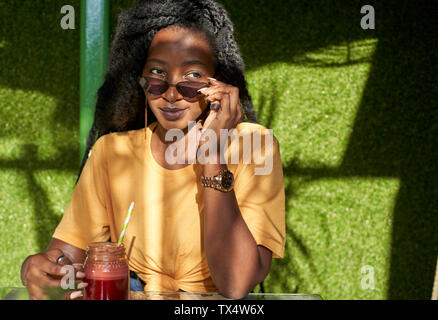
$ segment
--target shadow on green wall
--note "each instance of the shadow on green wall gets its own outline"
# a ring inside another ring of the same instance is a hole
[[[388,299],[430,299],[431,295],[438,252],[438,112],[436,100],[438,96],[437,78],[438,70],[438,43],[436,19],[432,14],[432,1],[427,6],[422,2],[400,2],[376,6],[378,26],[378,42],[369,76],[346,152],[340,170],[352,175],[399,177],[401,184],[394,204],[389,286]]]
[[[74,138],[74,133],[78,130],[79,72],[79,29],[76,23],[76,30],[63,30],[60,26],[60,10],[66,1],[44,1],[9,1],[0,3],[0,82],[0,87],[29,92],[36,92],[55,98],[56,106],[49,123],[39,123],[40,128],[52,133],[54,156],[49,160],[43,155],[31,132],[18,121],[9,121],[7,110],[0,110],[0,138],[16,138],[24,141],[18,158],[12,160],[0,159],[0,170],[14,170],[19,172],[26,178],[28,193],[33,203],[34,221],[37,244],[41,251],[46,248],[60,217],[51,208],[48,195],[35,176],[41,170],[75,171],[78,169],[79,145]],[[64,132],[73,132],[67,139],[58,133],[61,127]],[[74,0],[69,2],[79,12],[79,0]]]
[[[377,49],[371,59],[371,69],[341,166],[336,168],[324,167],[303,168],[293,159],[283,164],[285,178],[304,177],[308,181],[330,178],[355,177],[395,177],[400,179],[401,185],[395,200],[391,248],[389,290],[386,296],[390,299],[430,299],[438,251],[438,174],[437,170],[438,156],[438,118],[436,77],[438,69],[438,43],[436,22],[432,12],[436,10],[431,2],[387,1],[373,5],[376,13],[376,30],[362,30],[359,23],[361,18],[360,9],[364,3],[360,1],[269,1],[257,0],[249,2],[222,1],[229,10],[237,33],[237,38],[249,69],[273,62],[286,62],[324,68],[338,66],[323,61],[297,60],[302,53],[331,45],[346,44],[369,37],[378,39]],[[300,278],[296,271],[291,257],[286,256],[283,260],[276,262],[270,275],[275,283],[281,283],[288,271],[298,282],[295,288],[284,285],[285,291],[299,290]],[[311,253],[294,231],[287,229],[293,243],[288,245],[297,247],[307,259],[312,270]],[[271,108],[265,124],[269,128],[275,114],[275,100],[271,100],[269,106],[259,105],[259,112],[266,108]],[[287,186],[286,193],[288,198],[295,196],[293,186]],[[363,62],[347,60],[345,65]],[[320,227],[325,228],[323,220]]]

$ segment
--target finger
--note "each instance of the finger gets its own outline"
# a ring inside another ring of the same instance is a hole
[[[207,79],[209,79],[211,85],[226,85],[225,83],[220,81],[216,79],[211,77],[207,77]]]
[[[78,283],[76,288],[79,289],[83,289],[87,287],[88,285],[88,283],[84,282],[80,282]]]
[[[69,258],[65,256],[63,252],[59,249],[55,248],[47,251],[42,254],[48,261],[45,263],[41,264],[42,268],[41,269],[48,274],[55,276],[64,276],[67,270],[66,270],[61,267],[68,265],[73,265]]]
[[[220,109],[221,103],[221,94],[231,94],[235,88],[236,89],[238,93],[238,89],[232,86],[227,85],[223,85],[223,86],[211,88],[205,88],[201,89],[204,96],[204,99],[208,102],[210,102],[210,109],[213,110],[217,111]]]
[[[221,104],[222,96],[228,94],[226,93],[220,92],[216,92],[212,94],[205,97],[206,100],[211,103],[211,105],[215,103]]]
[[[45,275],[42,271],[40,275],[40,276],[36,278],[33,282],[39,286],[41,288],[51,288],[60,287],[61,285],[61,280],[59,279],[54,279],[46,274]]]
[[[219,114],[221,111],[221,103],[220,99],[216,99],[212,98],[207,99],[207,97],[205,97],[205,99],[210,105],[210,111],[214,111],[215,114]]]
[[[227,119],[229,119],[231,115],[230,112],[230,95],[226,93],[218,92],[206,97],[212,104],[216,103],[213,101],[218,101],[221,106],[222,111]]]
[[[47,274],[54,276],[63,276],[65,275],[67,271],[65,268],[63,270],[63,266],[59,265],[48,260],[46,260],[39,263],[38,269]]]
[[[197,91],[203,94],[205,94],[205,93],[209,87],[205,87],[203,88],[197,90]]]
[[[79,263],[73,263],[72,266],[74,267],[75,271],[79,271],[83,272],[84,271],[83,264]]]
[[[232,86],[228,84],[224,82],[223,82],[211,77],[207,77],[207,78],[209,81],[209,86],[205,88],[208,89],[220,86]]]
[[[234,87],[229,85],[222,85],[218,86],[213,86],[206,88],[200,89],[200,91],[203,95],[208,96],[213,94],[217,92],[219,92],[231,94],[232,91]]]
[[[202,100],[203,105],[201,106],[202,110],[202,111],[201,115],[197,118],[201,123],[205,120],[208,115],[209,110],[208,105],[208,101],[205,100],[204,97],[202,97],[203,101]],[[204,105],[205,103],[205,107]]]
[[[196,130],[196,139],[195,143],[197,147],[199,144],[199,142],[202,132],[203,125],[201,120],[199,120],[196,124],[195,128]],[[208,117],[207,115],[206,119]]]
[[[83,292],[81,291],[75,291],[71,292],[69,296],[70,300],[74,300],[80,298],[84,297],[83,296]]]
[[[60,280],[56,280],[50,277],[40,269],[34,267],[29,269],[26,277],[28,285],[32,284],[37,286],[41,288],[48,286],[49,287],[53,287],[60,286]]]
[[[232,111],[230,103],[230,94],[224,94],[221,106],[224,113],[225,119],[229,121],[232,120],[233,120],[234,116],[232,113]],[[223,103],[223,107],[222,105]]]
[[[48,250],[42,254],[46,257],[47,257],[48,260],[54,263],[56,263],[59,257],[63,256],[64,257],[65,257],[64,253],[60,249],[56,248]],[[70,263],[71,265],[71,262]]]
[[[204,122],[203,126],[202,127],[202,132],[203,132],[210,127],[211,124],[217,116],[217,112],[213,111],[214,112],[210,112],[208,116]]]
[[[230,99],[230,113],[233,119],[235,125],[237,123],[240,117],[240,112],[239,93],[239,89],[236,87],[232,87],[231,92],[229,95]]]

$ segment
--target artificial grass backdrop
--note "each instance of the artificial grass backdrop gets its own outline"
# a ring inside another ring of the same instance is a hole
[[[279,142],[285,177],[287,201],[287,237],[285,257],[274,261],[270,274],[264,283],[265,292],[287,292],[318,293],[328,299],[430,298],[438,249],[437,180],[437,113],[436,108],[437,40],[430,8],[420,2],[413,5],[406,2],[376,4],[376,30],[361,30],[360,25],[362,3],[358,1],[227,1],[223,1],[235,25],[236,36],[247,66],[246,76],[260,123],[272,129]],[[0,1],[0,286],[20,286],[19,268],[26,255],[45,249],[58,222],[69,201],[79,167],[78,121],[79,114],[79,0],[69,2],[76,10],[76,30],[62,30],[60,9],[66,2],[58,0],[20,1]],[[118,10],[131,6],[132,0],[112,1],[112,25],[114,31]]]

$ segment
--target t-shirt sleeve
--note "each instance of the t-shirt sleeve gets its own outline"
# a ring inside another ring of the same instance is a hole
[[[103,136],[96,141],[86,162],[83,168],[80,178],[73,191],[71,199],[58,226],[55,231],[53,237],[85,250],[89,243],[99,241],[107,241],[110,236],[109,229],[109,221],[107,211],[108,195],[109,193],[107,171],[104,154]]]
[[[270,130],[266,130],[261,137],[262,139],[266,137],[266,132],[271,135],[271,139],[265,139],[261,153],[264,157],[264,161],[259,163],[252,161],[251,164],[242,164],[235,176],[235,186],[234,188],[240,211],[250,231],[258,245],[262,245],[271,250],[274,258],[282,258],[284,253],[285,239],[285,198],[283,172],[280,158],[279,145],[277,141]],[[253,152],[257,151],[254,147]]]

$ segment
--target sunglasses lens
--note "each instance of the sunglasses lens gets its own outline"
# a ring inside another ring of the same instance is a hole
[[[188,98],[196,98],[201,94],[198,90],[205,87],[209,87],[207,83],[191,81],[184,81],[175,85],[177,90],[183,97]],[[140,83],[143,88],[153,95],[161,95],[168,90],[169,86],[168,82],[163,80],[150,77],[142,77]]]
[[[147,91],[151,94],[156,95],[160,95],[164,93],[168,88],[168,83],[160,79],[150,78],[148,77],[146,80],[146,84],[148,88]]]
[[[187,81],[189,82],[183,82],[176,85],[177,89],[181,94],[182,95],[187,98],[194,98],[200,96],[201,93],[197,91],[204,87],[205,87],[209,86],[205,83],[199,82],[193,82]]]

